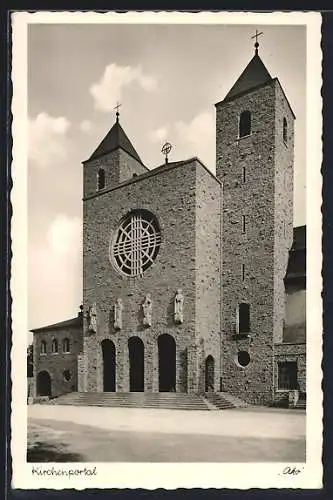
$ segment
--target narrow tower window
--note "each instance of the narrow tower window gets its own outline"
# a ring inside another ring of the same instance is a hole
[[[43,340],[41,341],[40,352],[42,354],[46,354],[47,352],[47,346],[45,341]]]
[[[58,353],[58,341],[55,339],[53,339],[52,342],[52,353]]]
[[[285,143],[287,143],[288,137],[288,130],[287,121],[285,117],[283,119],[283,139]]]
[[[101,190],[105,188],[105,172],[103,168],[101,168],[98,170],[97,179],[97,190]]]
[[[244,215],[242,215],[242,233],[245,233],[246,231],[246,216]]]
[[[251,114],[250,112],[246,110],[241,113],[239,121],[239,138],[244,137],[251,134]]]
[[[238,321],[239,333],[249,333],[250,331],[250,305],[246,303],[240,303],[239,306],[239,315],[238,313],[239,318]]]
[[[246,280],[245,279],[245,266],[246,265],[242,264],[242,281]]]
[[[243,183],[247,182],[246,181],[246,168],[244,165],[243,170]]]
[[[65,353],[69,353],[70,351],[70,342],[68,338],[64,338],[66,339],[63,339],[63,352]]]

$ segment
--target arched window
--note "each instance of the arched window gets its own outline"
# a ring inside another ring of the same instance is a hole
[[[101,190],[105,188],[105,172],[103,168],[101,168],[98,170],[97,179],[97,190]]]
[[[52,340],[52,345],[51,347],[52,353],[58,353],[58,342],[55,338],[53,339]]]
[[[43,339],[41,342],[40,349],[40,353],[42,354],[46,354],[47,352],[47,345],[45,341]]]
[[[283,119],[283,138],[284,142],[287,142],[288,138],[288,130],[287,121],[285,117]]]
[[[239,138],[246,136],[251,134],[251,114],[250,112],[246,110],[241,113],[239,120]]]
[[[63,352],[65,353],[69,353],[70,351],[70,342],[68,338],[64,338],[66,339],[63,339]]]
[[[236,333],[249,333],[250,331],[250,305],[246,303],[240,303],[238,307],[238,313],[237,317],[238,323],[238,332]]]

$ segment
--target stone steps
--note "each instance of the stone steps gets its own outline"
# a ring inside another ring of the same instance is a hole
[[[229,393],[225,392],[220,392],[216,394],[218,394],[223,398],[232,404],[234,407],[241,408],[251,406],[243,400]]]
[[[227,393],[205,393],[205,398],[218,409],[222,410],[226,409],[230,409],[239,407],[243,407],[248,406],[243,401]]]
[[[178,393],[113,393],[80,393],[76,392],[63,395],[48,401],[48,404],[63,405],[86,406],[120,407],[137,408],[154,408],[192,410],[209,410],[209,406],[206,402],[204,398],[196,394]]]
[[[291,408],[295,409],[300,409],[305,410],[306,408],[306,399],[299,399],[296,404],[296,405]]]

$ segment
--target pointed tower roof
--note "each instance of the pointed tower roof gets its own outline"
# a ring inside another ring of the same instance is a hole
[[[142,161],[134,147],[121,126],[119,122],[119,113],[117,113],[117,117],[115,123],[107,134],[93,153],[88,160],[96,159],[109,153],[119,148],[123,149],[126,152],[135,159],[142,164]]]
[[[224,101],[232,99],[239,95],[244,93],[254,88],[269,82],[272,78],[258,54],[257,49],[255,54],[240,76],[235,83],[226,96]]]

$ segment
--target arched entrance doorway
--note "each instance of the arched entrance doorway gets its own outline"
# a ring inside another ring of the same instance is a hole
[[[159,370],[159,392],[176,392],[176,346],[174,338],[171,335],[165,334],[158,336],[158,348]]]
[[[106,339],[101,342],[103,358],[103,392],[116,392],[116,351],[114,343],[110,339]]]
[[[208,355],[205,362],[205,392],[215,391],[214,390],[214,368],[215,362],[213,356],[209,355]]]
[[[144,392],[144,345],[142,340],[138,337],[134,336],[134,337],[129,338],[128,342],[129,356],[129,368],[130,390],[132,392]]]
[[[51,379],[50,374],[46,371],[42,371],[38,373],[37,378],[37,395],[40,396],[47,396],[51,397],[52,394],[51,389]]]

